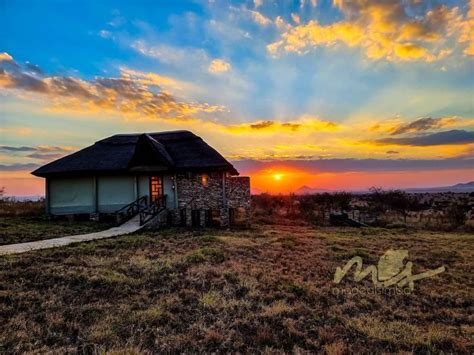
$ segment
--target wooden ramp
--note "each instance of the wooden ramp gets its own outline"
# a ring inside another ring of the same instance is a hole
[[[22,253],[30,251],[64,246],[75,243],[110,238],[135,232],[146,226],[144,225],[140,225],[140,218],[138,214],[136,216],[119,226],[102,231],[93,233],[78,235],[68,236],[38,241],[14,244],[0,246],[0,255],[5,255]]]

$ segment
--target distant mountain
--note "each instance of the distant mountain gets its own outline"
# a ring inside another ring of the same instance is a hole
[[[449,186],[440,187],[424,188],[412,188],[402,189],[408,192],[416,193],[429,192],[433,192],[431,193],[440,192],[457,192],[461,193],[470,192],[474,192],[474,181],[470,181],[472,182],[463,183],[459,183],[455,185]]]
[[[335,192],[333,191],[328,189],[312,188],[308,186],[304,185],[295,191],[294,193],[298,195],[304,195],[329,192]]]
[[[424,188],[402,188],[398,189],[411,193],[424,193],[429,192],[433,193],[450,192],[456,192],[461,193],[470,192],[474,192],[474,181],[464,183],[459,183],[455,185],[449,186],[438,187]],[[294,194],[301,195],[317,194],[319,193],[343,191],[343,189],[333,190],[316,188],[312,188],[305,185],[296,190]],[[368,188],[367,190],[351,191],[347,191],[355,194],[361,194],[368,193]]]

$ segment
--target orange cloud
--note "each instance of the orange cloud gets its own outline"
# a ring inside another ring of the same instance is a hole
[[[6,89],[18,91],[35,96],[40,96],[49,100],[55,110],[89,112],[109,112],[144,118],[183,120],[188,119],[190,115],[200,113],[225,112],[225,107],[205,103],[185,102],[179,101],[171,94],[162,90],[161,85],[170,88],[175,88],[181,85],[178,81],[155,74],[144,75],[138,72],[124,70],[119,78],[108,78],[98,77],[89,81],[71,77],[47,76],[27,70],[13,61],[2,67],[0,62],[0,86]]]
[[[195,85],[188,82],[186,82],[170,77],[151,72],[144,72],[127,68],[120,68],[121,76],[127,79],[138,82],[144,85],[149,86],[157,86],[171,92],[189,91],[196,90]]]
[[[334,131],[338,129],[339,125],[333,122],[321,120],[307,115],[297,120],[285,122],[279,121],[267,120],[237,125],[231,125],[223,127],[225,131],[237,134],[259,133],[257,132],[266,133],[275,133],[294,132],[301,131],[307,133],[321,131]]]
[[[474,56],[474,0],[470,0],[468,13],[467,14],[467,18],[460,24],[461,30],[461,34],[459,38],[459,42],[463,44],[468,44],[464,50],[464,54],[471,56]]]
[[[287,29],[276,42],[270,44],[266,47],[271,54],[276,55],[281,52],[294,52],[302,54],[318,46],[324,46],[331,47],[339,44],[343,44],[349,47],[360,47],[369,59],[384,59],[392,61],[411,61],[415,60],[432,61],[445,57],[453,51],[448,40],[450,36],[461,36],[458,42],[471,42],[472,30],[468,32],[469,25],[466,21],[472,21],[472,3],[467,20],[463,19],[457,7],[451,8],[444,6],[437,6],[419,16],[408,16],[407,3],[400,1],[352,0],[334,0],[334,5],[340,9],[344,15],[346,19],[327,25],[322,25],[315,20]],[[470,51],[469,46],[465,51],[467,55]]]
[[[396,119],[378,122],[369,126],[368,129],[371,132],[379,132],[388,133],[392,135],[415,133],[430,130],[436,130],[447,127],[460,127],[471,128],[474,124],[474,119],[468,118],[462,118],[454,116],[442,117],[436,118],[428,117],[420,118],[410,122],[406,122]]]
[[[11,57],[8,53],[4,52],[2,53],[0,53],[0,61],[11,61],[13,60],[12,55]]]
[[[223,73],[227,72],[231,70],[231,65],[225,61],[221,59],[214,59],[209,65],[208,70],[210,73],[217,74]]]

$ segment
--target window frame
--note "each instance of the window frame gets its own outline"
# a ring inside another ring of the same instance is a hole
[[[157,200],[164,195],[163,176],[157,175],[153,175],[149,176],[149,186],[150,198],[150,202],[153,202]],[[155,192],[154,190],[154,186],[158,186],[158,190],[157,188]]]

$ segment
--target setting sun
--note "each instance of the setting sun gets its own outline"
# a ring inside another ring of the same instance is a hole
[[[282,174],[274,174],[273,177],[275,180],[280,181],[282,178]]]

